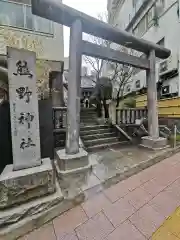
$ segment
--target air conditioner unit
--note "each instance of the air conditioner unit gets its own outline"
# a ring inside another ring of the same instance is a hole
[[[162,87],[162,91],[161,89],[162,93],[162,97],[163,96],[170,94],[170,86],[169,85]]]
[[[174,70],[177,70],[178,68],[178,59],[177,55],[173,55],[175,56],[170,56],[168,59],[164,60],[159,63],[159,76],[161,76]]]

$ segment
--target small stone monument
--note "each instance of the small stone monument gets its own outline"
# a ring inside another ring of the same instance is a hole
[[[8,65],[9,92],[10,104],[11,128],[13,155],[13,165],[7,165],[0,176],[0,227],[14,223],[20,219],[22,219],[30,214],[33,215],[46,209],[54,203],[63,200],[59,190],[58,195],[54,196],[58,187],[55,182],[55,178],[50,158],[42,159],[41,160],[39,126],[38,103],[36,88],[36,76],[35,71],[36,57],[35,53],[25,50],[7,47]],[[22,203],[27,204],[23,212],[20,206]],[[37,199],[41,197],[41,202]]]

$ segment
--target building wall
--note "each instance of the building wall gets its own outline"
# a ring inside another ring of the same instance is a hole
[[[158,112],[160,117],[175,118],[180,118],[180,98],[178,97],[176,98],[167,99],[163,99],[159,101],[158,102]],[[138,108],[142,108],[146,106],[147,106],[147,95],[141,95],[136,97],[136,107]]]
[[[125,29],[126,26],[129,21],[130,17],[130,13],[133,11],[132,0],[120,0],[118,5],[118,2],[116,6],[114,6],[114,10],[112,14],[111,15],[112,22],[111,23],[112,25],[116,25],[118,27],[122,29]],[[108,10],[112,11],[112,8]],[[128,8],[128,12],[127,10]]]
[[[159,21],[158,26],[151,26],[148,30],[142,37],[145,39],[147,39],[155,43],[156,43],[165,37],[165,47],[171,49],[173,55],[178,53],[179,41],[179,19],[177,13],[178,5],[176,1],[176,4],[169,5],[170,1],[172,2],[174,1],[170,0],[166,1],[166,2],[168,6],[163,10],[165,11],[164,13],[159,19]]]
[[[146,39],[155,43],[159,42],[163,38],[165,38],[165,47],[170,49],[172,51],[173,65],[178,68],[179,53],[180,35],[180,29],[178,11],[179,1],[173,0],[165,0],[165,7],[162,12],[159,16],[157,24],[156,25],[154,18],[146,31],[141,34],[136,35],[145,39]],[[116,12],[113,25],[118,24],[121,29],[126,29],[135,12],[133,9],[132,0],[125,0],[123,5],[119,9],[118,6]],[[132,77],[132,85],[131,87],[132,91],[137,89],[133,86],[135,86],[135,81],[140,80],[141,84],[141,88],[146,86],[146,76],[145,71],[142,71]],[[149,1],[147,6],[137,18],[134,22],[133,27],[129,30],[137,34],[134,30],[139,23],[142,19],[145,14],[150,10],[152,5],[154,2],[153,0]],[[169,79],[163,82],[163,86],[169,84],[173,92],[179,91],[180,87],[179,81],[179,77]],[[160,80],[159,79],[159,64],[160,60],[157,59],[156,70],[156,81]],[[144,1],[139,0],[140,3]]]
[[[169,79],[168,79],[164,81],[163,80],[163,85],[162,86],[164,87],[169,86],[170,90],[170,93],[174,93],[178,92],[179,82],[179,76],[176,76],[176,77]]]
[[[59,61],[63,61],[64,57],[63,35],[63,30],[62,26],[55,23],[53,24],[54,28],[54,35],[50,36],[42,34],[35,33],[25,30],[12,28],[10,27],[0,26],[0,54],[6,55],[6,47],[8,46],[17,48],[21,48],[28,49],[28,50],[36,52],[36,55],[38,59],[52,60]]]
[[[61,70],[62,63],[64,60],[64,49],[63,30],[63,26],[59,24],[51,22],[45,19],[40,18],[31,14],[31,8],[30,6],[31,0],[13,0],[9,2],[8,1],[0,0],[0,7],[2,8],[2,12],[0,12],[0,55],[6,55],[6,47],[8,46],[16,48],[23,48],[32,51],[36,53],[37,63],[37,79],[38,91],[48,88],[48,84],[49,72],[53,70]],[[18,18],[18,13],[17,11],[20,7],[23,18]],[[27,26],[28,20],[33,27],[28,30],[26,26]],[[47,30],[46,26],[51,26],[50,31]],[[29,15],[27,15],[27,11],[29,8]],[[19,27],[21,24],[21,19],[23,27]],[[14,15],[14,20],[10,14]],[[45,31],[41,31],[42,28]],[[11,13],[7,13],[11,11]]]
[[[33,15],[31,11],[31,0],[0,0],[0,6],[1,10],[0,15],[0,54],[6,54],[6,46],[9,46],[19,48],[24,48],[36,52],[38,59],[52,60],[59,61],[63,61],[64,57],[63,31],[63,26],[43,18]]]
[[[171,55],[173,59],[174,65],[178,66],[179,52],[179,22],[177,13],[178,5],[176,0],[176,4],[174,0],[169,0],[165,2],[166,6],[163,15],[159,18],[158,22],[158,26],[152,25],[148,30],[142,37],[155,43],[159,42],[162,38],[165,38],[165,47],[170,49],[171,51]],[[178,91],[177,78],[178,77],[174,78],[171,78],[165,81],[163,81],[163,86],[170,85],[170,89],[172,90],[172,93]],[[140,78],[142,87],[146,85],[145,75],[143,76],[142,77],[142,73],[136,74],[136,78]],[[160,80],[159,79],[159,74],[158,76],[159,68],[159,60],[156,66],[156,70],[157,72],[156,77],[156,81]]]

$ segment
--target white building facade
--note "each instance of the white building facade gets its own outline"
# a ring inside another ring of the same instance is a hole
[[[161,45],[171,50],[171,57],[166,60],[161,60],[157,59],[157,63],[156,65],[157,71],[157,75],[156,79],[161,85],[161,97],[180,96],[179,56],[180,54],[180,9],[179,11],[180,0],[112,0],[108,0],[108,4],[107,6],[108,10],[109,22],[110,24],[119,28],[130,32],[137,36]],[[137,91],[142,88],[146,86],[146,80],[145,71],[140,71],[137,69],[127,84],[125,88],[125,94],[133,91]]]

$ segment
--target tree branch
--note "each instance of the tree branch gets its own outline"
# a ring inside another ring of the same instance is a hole
[[[118,86],[117,97],[116,95],[117,101],[117,105],[119,104],[119,100],[121,96],[123,96],[125,86],[131,77],[133,73],[134,68],[126,65],[117,63],[113,63],[109,61],[98,59],[100,58],[85,57],[85,59],[86,63],[90,64],[93,69],[97,72],[96,80],[91,80],[96,83],[96,87],[98,82],[98,84],[100,84],[98,80],[102,73],[104,65],[105,66],[107,66],[108,74],[112,84]],[[107,47],[111,47],[112,42],[96,37],[89,35],[88,36],[89,41],[95,43],[95,44]],[[125,52],[131,55],[135,55],[137,54],[133,49],[129,49],[127,43],[127,47],[121,46],[118,45],[117,49],[122,52]],[[99,20],[104,21],[105,18],[106,22],[108,18],[107,14],[103,15],[99,13],[98,18]]]

